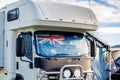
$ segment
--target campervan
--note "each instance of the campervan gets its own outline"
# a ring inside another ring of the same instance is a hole
[[[96,52],[96,44],[102,45],[104,49],[109,48],[109,47],[96,38],[91,34],[87,31],[96,31],[98,27],[98,23],[96,17],[91,9],[82,7],[80,6],[71,4],[54,2],[49,2],[37,0],[20,0],[13,3],[7,5],[1,9],[0,10],[0,65],[0,80],[89,80],[94,80],[94,70],[91,69],[92,61],[93,58],[95,58]]]

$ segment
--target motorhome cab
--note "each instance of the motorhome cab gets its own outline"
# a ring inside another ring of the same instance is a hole
[[[92,70],[91,69],[91,57],[95,57],[95,40],[89,37],[85,37],[87,36],[86,32],[89,31],[95,31],[98,27],[98,23],[94,14],[90,9],[74,5],[62,3],[52,2],[48,2],[37,0],[21,0],[19,1],[18,1],[8,5],[0,10],[0,38],[1,42],[0,49],[0,80],[85,80],[93,80],[94,74]]]

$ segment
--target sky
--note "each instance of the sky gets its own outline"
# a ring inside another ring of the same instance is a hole
[[[95,14],[97,18],[99,23],[99,27],[97,31],[95,31],[95,34],[101,39],[112,46],[114,45],[118,45],[119,44],[120,46],[120,1],[118,0],[40,0],[43,1],[54,1],[67,3],[79,5],[84,7],[88,7],[88,8],[92,9]],[[18,1],[16,0],[0,0],[0,7],[5,6],[5,5],[15,1]]]

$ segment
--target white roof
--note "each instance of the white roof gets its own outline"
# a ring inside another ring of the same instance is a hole
[[[19,25],[21,26],[33,26],[37,25],[42,26],[51,26],[66,28],[77,29],[81,30],[82,28],[82,31],[87,31],[96,30],[98,27],[98,23],[96,17],[92,11],[90,9],[86,8],[76,5],[69,4],[63,3],[53,2],[49,2],[37,0],[21,0],[11,5],[8,5],[9,8],[14,5],[19,6],[17,7],[28,4],[29,6],[29,8],[26,8],[23,15],[25,14],[25,12],[28,12],[26,16],[21,20],[19,20],[24,22]],[[22,11],[24,8],[23,7]],[[30,10],[31,7],[31,12]],[[29,17],[32,16],[34,17]],[[28,21],[26,20],[29,19]],[[28,22],[30,23],[27,23]]]
[[[55,2],[57,3],[53,2],[37,2],[37,4],[39,7],[43,12],[44,18],[49,18],[47,19],[58,21],[58,20],[62,20],[68,22],[74,22],[87,24],[98,25],[98,23],[95,16],[91,10],[87,8],[84,8],[76,5],[61,3],[59,3]]]
[[[113,52],[120,51],[120,48],[111,48],[112,53]]]

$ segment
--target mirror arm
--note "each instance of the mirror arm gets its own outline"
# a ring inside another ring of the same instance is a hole
[[[29,62],[29,66],[32,70],[33,68],[33,63],[31,61],[23,60],[21,56],[20,59],[20,60],[24,62]]]
[[[97,43],[102,45],[102,47],[106,49],[106,50],[110,52],[110,45],[109,45],[102,41],[98,38],[90,33],[91,32],[86,32],[86,38],[90,41],[91,41],[90,37],[91,38],[97,42]]]

